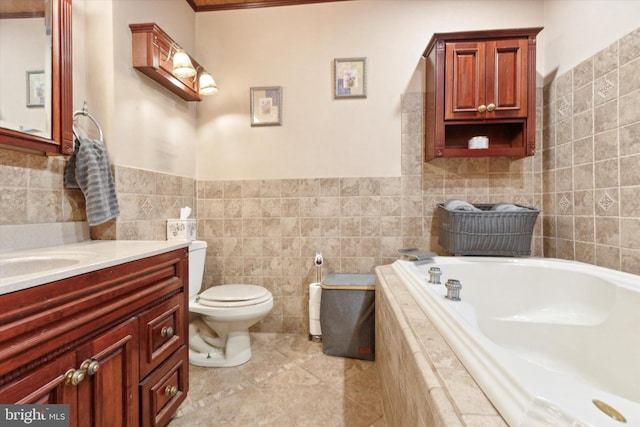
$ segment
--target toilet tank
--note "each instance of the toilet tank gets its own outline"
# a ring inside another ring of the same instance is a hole
[[[198,294],[202,286],[202,281],[203,277],[207,244],[205,241],[193,240],[189,246],[189,295],[190,297]]]

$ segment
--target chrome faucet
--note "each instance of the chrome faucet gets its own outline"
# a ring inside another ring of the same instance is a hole
[[[442,273],[440,268],[438,267],[431,267],[428,272],[429,272],[429,278],[428,283],[435,285],[439,285],[441,284],[440,277]]]
[[[460,290],[462,286],[459,280],[454,279],[450,279],[444,284],[447,289],[447,293],[445,297],[450,300],[455,301],[461,301],[460,294]]]

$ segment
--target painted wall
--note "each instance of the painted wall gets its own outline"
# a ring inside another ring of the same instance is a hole
[[[83,28],[83,34],[74,33],[74,41],[82,37],[81,45],[74,49],[74,107],[82,108],[82,101],[87,100],[90,111],[102,126],[112,162],[117,165],[189,177],[195,177],[196,139],[196,104],[182,100],[133,68],[131,64],[131,33],[128,24],[135,23],[155,22],[187,51],[194,52],[195,14],[185,0],[138,0],[134,1],[116,0],[110,2],[101,0],[88,0],[79,5],[74,4],[74,27],[80,21],[78,28]]]
[[[543,10],[540,0],[436,1],[398,1],[361,0],[333,3],[234,11],[200,13],[196,15],[197,58],[212,72],[220,89],[219,93],[198,106],[198,148],[197,179],[264,179],[329,177],[400,176],[401,94],[422,91],[423,72],[420,57],[433,33],[461,30],[535,26],[543,26]],[[333,58],[368,57],[368,97],[363,99],[337,100],[333,98]],[[250,128],[249,109],[249,89],[256,86],[282,86],[284,95],[283,126]]]
[[[640,13],[640,2],[635,0],[544,0],[544,65],[542,69],[547,80],[565,73],[585,59],[607,47],[612,43],[634,30],[638,25]]]

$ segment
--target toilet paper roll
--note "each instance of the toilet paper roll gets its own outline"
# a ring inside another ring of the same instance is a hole
[[[315,336],[321,336],[322,334],[320,321],[318,320],[313,320],[315,321],[310,321],[310,335]]]
[[[320,304],[321,302],[321,296],[322,288],[320,287],[320,283],[311,283],[309,286],[309,293],[310,297],[309,299],[309,303]]]
[[[320,304],[310,303],[309,304],[309,315],[310,319],[315,320],[319,320],[320,318]]]
[[[321,296],[322,288],[320,287],[320,283],[311,283],[309,286],[309,317],[310,335],[315,336],[320,336],[322,335],[320,323],[320,312]]]

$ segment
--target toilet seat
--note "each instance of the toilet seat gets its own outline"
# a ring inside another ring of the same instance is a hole
[[[273,297],[268,290],[260,286],[240,284],[225,285],[215,286],[206,290],[198,295],[197,302],[203,306],[212,307],[228,308],[237,307],[244,307],[259,304],[269,300]]]

